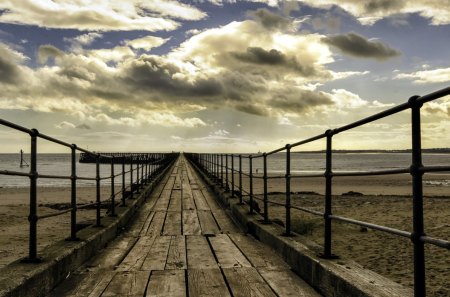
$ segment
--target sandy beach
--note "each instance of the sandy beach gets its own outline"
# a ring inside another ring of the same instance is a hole
[[[333,213],[344,216],[404,230],[411,231],[411,177],[406,174],[391,176],[381,176],[358,178],[349,177],[335,178],[333,182]],[[406,286],[412,286],[413,271],[412,260],[412,244],[408,239],[400,238],[381,232],[361,229],[356,226],[335,222],[333,226],[333,252],[345,259],[352,259],[364,266]],[[0,188],[0,267],[27,255],[28,243],[28,188]],[[427,234],[441,239],[450,240],[450,186],[445,184],[450,175],[425,175],[424,192],[425,225]],[[450,296],[450,290],[446,287],[450,276],[450,251],[426,245],[427,285],[429,296]],[[293,178],[291,187],[293,204],[321,211],[323,210],[324,178],[297,179]],[[51,243],[68,237],[70,231],[69,214],[38,221],[38,251]],[[323,230],[322,219],[293,209],[292,214],[292,229],[321,245],[323,241]],[[52,204],[70,201],[70,188],[46,188],[40,187],[38,191],[39,215],[54,212]],[[285,195],[276,193],[284,192],[285,188],[284,178],[269,179],[268,189],[271,194],[269,200],[284,203]],[[79,203],[89,203],[95,200],[95,187],[77,188]],[[270,219],[276,218],[284,220],[284,207],[272,205],[269,210]],[[94,220],[95,212],[91,210],[79,210],[78,215],[79,221]],[[262,193],[262,179],[254,178],[254,194]],[[102,199],[109,199],[110,187],[102,187]],[[360,192],[360,196],[341,196],[349,191]],[[243,188],[248,191],[248,178],[243,177]],[[318,194],[305,194],[312,191]],[[236,175],[236,190],[238,180]]]
[[[0,268],[9,263],[27,256],[28,254],[28,247],[29,225],[28,221],[29,209],[29,188],[0,188]],[[38,221],[38,252],[52,243],[69,237],[70,233],[70,212],[62,215],[48,218]],[[64,187],[39,187],[37,195],[38,197],[38,215],[44,215],[58,211],[55,204],[69,203],[71,195],[70,188]],[[96,193],[95,187],[88,187],[84,188],[77,188],[78,203],[83,204],[90,203],[95,201]],[[77,213],[77,221],[80,223],[95,220],[95,211],[79,209]],[[105,200],[109,199],[111,191],[109,187],[101,187],[101,199]],[[102,217],[106,211],[102,209]]]

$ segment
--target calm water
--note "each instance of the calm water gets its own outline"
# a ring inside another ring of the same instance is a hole
[[[411,155],[408,153],[335,153],[333,156],[333,171],[356,171],[392,169],[410,167]],[[69,176],[71,171],[70,162],[70,154],[39,154],[37,164],[39,174],[65,175]],[[291,153],[291,173],[322,173],[325,168],[325,154],[321,153],[313,153],[303,154]],[[0,154],[0,170],[6,170],[28,172],[30,167],[19,168],[20,154]],[[284,174],[286,162],[285,154],[280,153],[268,156],[268,172],[274,174]],[[0,175],[0,187],[21,187],[30,185],[28,177],[17,177]],[[423,159],[424,165],[450,165],[450,154],[424,154]],[[95,164],[87,164],[77,163],[77,176],[91,177],[95,177]],[[70,180],[50,179],[38,179],[38,185],[45,186],[70,186]],[[263,169],[262,158],[253,159],[253,171],[261,173]],[[110,165],[101,165],[101,177],[110,175]],[[77,180],[78,185],[94,185],[94,181],[89,181]],[[242,165],[244,171],[248,171],[249,165],[248,159],[243,159]],[[443,186],[450,186],[450,178],[442,183]],[[238,169],[238,158],[234,158],[235,168]],[[117,174],[121,169],[121,165],[117,165],[115,170]],[[122,178],[116,178],[116,184],[120,184]],[[29,163],[29,155],[25,154],[24,158]],[[109,181],[101,181],[106,185]],[[228,163],[231,165],[231,158]]]

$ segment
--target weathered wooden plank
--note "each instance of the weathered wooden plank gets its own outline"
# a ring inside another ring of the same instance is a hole
[[[220,270],[218,269],[188,269],[188,282],[189,296],[204,297],[214,296],[220,297],[231,296],[229,292]]]
[[[278,296],[272,291],[270,287],[259,274],[255,268],[249,267],[244,267],[242,268],[231,268],[223,269],[224,274],[231,289],[233,296],[238,297],[258,296],[273,297]]]
[[[155,204],[154,209],[156,211],[166,211],[168,207],[172,190],[170,189],[164,189],[161,194],[161,195]]]
[[[175,269],[187,269],[186,252],[186,245],[185,236],[178,235],[180,236],[172,236],[170,243],[165,270]]]
[[[152,211],[151,211],[147,213],[149,214],[148,215],[145,221],[142,225],[142,227],[139,233],[139,236],[143,236],[147,234],[148,229],[151,223],[155,213]]]
[[[141,267],[141,270],[164,270],[165,264],[166,266],[167,257],[169,249],[171,237],[169,236],[157,236],[154,242],[150,249],[147,249],[147,255]]]
[[[221,208],[217,201],[214,197],[208,190],[206,187],[207,186],[202,186],[200,189],[210,209],[213,210],[217,209],[221,209]]]
[[[181,219],[181,211],[169,211],[166,216],[164,224],[163,235],[180,235],[182,234],[181,230],[182,226]]]
[[[170,297],[183,297],[187,296],[186,292],[185,275],[185,270],[166,270],[164,271],[152,271],[146,294],[146,296],[151,297],[161,297],[165,296]]]
[[[182,188],[182,209],[185,210],[190,210],[195,209],[195,205],[191,187],[190,186],[188,181],[187,178],[185,178],[183,179]]]
[[[213,249],[220,267],[224,268],[237,267],[251,267],[250,263],[242,253],[234,244],[226,234],[219,234],[213,237],[209,237],[209,240]]]
[[[212,213],[216,221],[217,222],[222,233],[236,233],[243,232],[232,220],[228,214],[222,209],[217,209],[212,211]]]
[[[166,215],[166,212],[162,211],[157,211],[159,212],[155,212],[155,213],[149,227],[148,228],[145,234],[147,235],[145,236],[154,236],[161,235],[164,224],[165,219]]]
[[[66,296],[79,297],[83,297],[87,296],[96,297],[100,296],[110,282],[114,276],[116,272],[112,271],[97,270],[95,271],[84,271],[80,273],[78,272],[73,273],[69,278],[47,295],[49,297],[61,297]]]
[[[186,236],[187,255],[188,269],[198,269],[217,268],[218,266],[208,243],[204,236],[198,236],[192,235],[194,236]]]
[[[116,271],[126,271],[139,270],[145,260],[146,256],[147,256],[148,250],[153,244],[155,240],[155,236],[141,236],[137,242],[128,254],[118,266]]]
[[[182,212],[183,226],[183,234],[186,235],[201,235],[201,229],[200,224],[198,218],[197,211],[195,210],[185,210]]]
[[[279,296],[294,297],[317,297],[321,296],[303,280],[297,275],[289,269],[269,268],[261,268],[257,270],[265,280]]]
[[[150,271],[135,271],[131,272],[125,271],[123,272],[118,272],[113,278],[101,296],[103,297],[116,296],[143,296],[150,276]]]
[[[220,232],[216,222],[211,212],[212,211],[204,211],[198,210],[197,213],[202,231],[202,234],[208,235],[211,234],[219,234]]]
[[[233,234],[229,234],[229,236],[232,240],[246,256],[254,267],[275,267],[283,269],[289,269],[289,267],[278,254],[274,251],[268,246],[262,243],[249,235],[235,233]]]
[[[195,205],[197,210],[210,210],[210,208],[203,195],[201,191],[197,189],[194,189],[194,187],[192,187],[192,192],[195,203]]]
[[[181,211],[182,209],[181,204],[182,206],[182,193],[181,189],[174,189],[171,194],[170,201],[168,208],[168,211]]]
[[[130,236],[121,236],[114,241],[111,245],[102,250],[97,256],[92,258],[86,265],[90,269],[113,269],[121,262],[138,240],[138,238]]]

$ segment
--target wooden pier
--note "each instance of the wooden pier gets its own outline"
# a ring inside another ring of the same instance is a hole
[[[50,296],[191,296],[321,296],[294,273],[286,263],[270,248],[244,232],[234,223],[228,213],[218,202],[184,157],[180,156],[173,168],[142,207],[132,225],[104,249],[94,258],[86,263],[51,292]]]

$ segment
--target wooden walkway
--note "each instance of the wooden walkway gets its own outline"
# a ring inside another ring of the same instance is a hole
[[[293,272],[288,265],[269,248],[252,237],[242,232],[218,203],[182,155],[177,161],[172,171],[153,193],[151,197],[143,206],[132,226],[104,249],[95,258],[84,265],[71,275],[48,296],[60,296],[191,296],[320,296]]]

